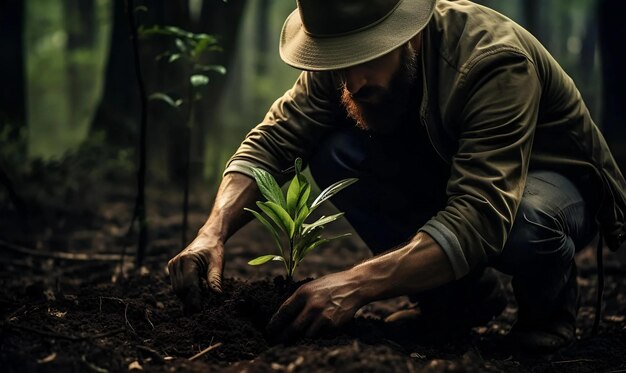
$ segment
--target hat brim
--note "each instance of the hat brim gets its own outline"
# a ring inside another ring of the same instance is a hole
[[[428,23],[434,11],[436,0],[402,0],[397,9],[381,22],[365,30],[335,37],[312,37],[304,30],[298,8],[292,12],[284,23],[280,38],[280,44],[279,49],[282,60],[289,65],[302,70],[318,71],[335,70],[357,65],[372,60],[388,53],[407,42],[421,31]]]

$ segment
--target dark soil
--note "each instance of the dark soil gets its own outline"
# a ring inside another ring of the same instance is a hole
[[[501,316],[482,327],[475,328],[468,334],[452,336],[442,332],[426,332],[418,328],[386,324],[381,320],[393,311],[410,305],[406,297],[371,304],[361,309],[353,322],[333,336],[301,340],[292,345],[272,345],[265,334],[265,326],[272,315],[293,289],[276,277],[281,271],[280,265],[249,267],[246,260],[271,250],[271,240],[258,224],[250,224],[227,244],[226,277],[223,294],[212,294],[205,288],[202,312],[187,316],[173,293],[164,269],[167,260],[180,249],[175,238],[175,218],[153,218],[154,233],[148,263],[139,273],[124,280],[117,262],[104,260],[64,260],[54,257],[46,247],[63,247],[69,252],[120,253],[125,241],[120,216],[110,213],[98,230],[68,232],[42,240],[34,256],[3,244],[0,298],[1,335],[0,346],[0,370],[6,372],[117,372],[141,369],[152,372],[200,372],[213,371],[278,372],[340,371],[344,372],[447,371],[561,372],[626,371],[626,264],[614,254],[606,254],[607,271],[603,319],[598,336],[591,336],[597,280],[591,247],[578,255],[581,301],[576,344],[552,356],[531,356],[518,354],[507,343],[506,334],[515,321],[516,307],[509,287],[510,304]],[[298,278],[316,277],[348,267],[369,256],[359,237],[318,250],[302,263]],[[192,362],[189,358],[211,346],[217,346]],[[38,243],[22,239],[11,241],[34,248]],[[199,225],[205,215],[197,213],[191,221]],[[346,224],[337,230],[350,229]]]

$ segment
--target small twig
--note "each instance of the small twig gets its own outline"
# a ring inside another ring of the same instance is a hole
[[[127,312],[129,304],[127,303],[125,303],[125,307],[124,316],[126,324],[128,325],[133,332],[134,333],[136,334],[136,332],[135,330],[130,323],[127,317]]]
[[[155,329],[155,327],[153,323],[151,321],[149,317],[148,310],[149,309],[145,309],[144,314],[146,319],[149,323],[151,325],[152,329]]]
[[[100,296],[99,298],[102,299],[113,300],[118,301],[123,304],[127,304],[127,302],[123,299],[115,297]]]
[[[115,335],[120,333],[126,330],[126,328],[125,327],[121,327],[116,329],[115,329],[108,332],[105,332],[97,334],[92,336],[88,336],[83,339],[92,339],[103,338],[109,336]]]
[[[95,371],[99,373],[108,373],[109,371],[107,369],[99,367],[96,365],[87,361],[85,355],[82,355],[81,360],[90,368]]]
[[[9,320],[16,316],[16,315],[22,311],[26,308],[26,305],[23,305],[17,309],[7,316],[6,319]]]
[[[163,356],[157,351],[149,347],[141,345],[137,345],[136,348],[141,351],[151,356],[151,357],[159,362],[164,362],[165,360]]]
[[[193,356],[188,359],[190,361],[196,360],[197,358],[201,357],[210,351],[222,345],[222,342],[219,342],[214,345],[210,346]]]
[[[626,369],[620,369],[616,370],[609,371],[606,373],[621,373],[626,372]]]
[[[587,362],[591,363],[596,361],[597,360],[587,359],[576,359],[574,360],[569,360],[550,362],[553,364],[567,364],[583,362]]]

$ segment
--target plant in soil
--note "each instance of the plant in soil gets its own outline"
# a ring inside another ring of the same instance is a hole
[[[257,168],[252,168],[255,180],[266,201],[257,201],[256,204],[263,214],[251,209],[245,209],[253,214],[267,229],[272,235],[280,255],[272,254],[260,256],[247,263],[251,265],[259,265],[272,261],[282,261],[285,267],[287,280],[292,281],[294,272],[300,262],[314,249],[335,239],[349,235],[350,233],[322,239],[321,234],[325,225],[334,221],[342,216],[343,212],[327,216],[323,216],[311,224],[304,223],[317,207],[343,189],[359,180],[355,178],[343,179],[331,185],[325,189],[309,204],[309,198],[311,191],[311,185],[305,176],[301,174],[302,161],[299,157],[295,161],[295,175],[291,181],[285,195],[272,175],[263,169]]]

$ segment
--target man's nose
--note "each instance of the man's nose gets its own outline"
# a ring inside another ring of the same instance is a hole
[[[354,66],[356,67],[351,67],[344,70],[344,73],[346,88],[351,94],[357,93],[361,88],[367,84],[367,78],[364,69],[360,66]]]

